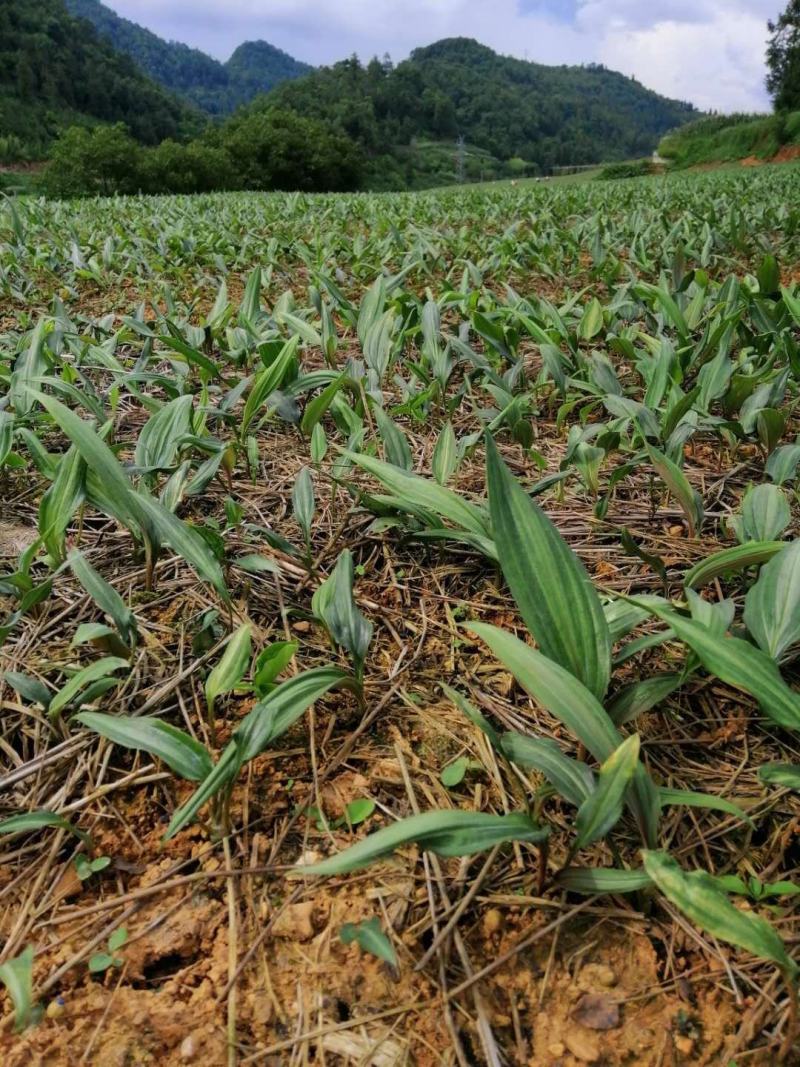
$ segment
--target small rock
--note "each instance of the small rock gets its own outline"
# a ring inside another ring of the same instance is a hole
[[[306,941],[312,939],[315,933],[313,922],[314,903],[310,901],[287,906],[277,917],[272,929],[272,934],[276,937],[301,941]]]
[[[502,912],[498,909],[492,908],[485,913],[482,920],[482,925],[484,936],[490,937],[498,933],[503,928],[503,917]]]
[[[293,622],[292,629],[299,633],[304,633],[308,632],[311,628],[310,622],[301,620],[294,623]]]
[[[600,1057],[599,1045],[597,1039],[591,1035],[582,1033],[578,1031],[572,1031],[564,1036],[565,1045],[571,1054],[583,1063],[596,1063]]]
[[[572,1017],[582,1025],[590,1029],[603,1031],[617,1028],[620,1024],[620,1015],[618,1003],[610,997],[603,994],[587,993],[580,999],[572,1013]]]
[[[599,988],[611,988],[617,984],[617,975],[609,966],[602,964],[590,963],[582,968],[578,977],[578,985],[583,991],[591,992]]]
[[[187,1062],[191,1061],[196,1055],[198,1046],[197,1042],[193,1035],[188,1035],[182,1042],[180,1048],[180,1057],[182,1061]]]

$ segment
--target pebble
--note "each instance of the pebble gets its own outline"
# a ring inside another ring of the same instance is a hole
[[[498,933],[503,928],[503,916],[500,909],[492,908],[485,913],[482,920],[482,924],[484,936],[490,937]]]
[[[195,1056],[197,1052],[197,1042],[193,1035],[188,1035],[182,1042],[180,1048],[180,1058],[185,1062],[191,1061]]]
[[[591,991],[597,987],[610,988],[615,986],[618,980],[617,975],[611,967],[603,964],[589,963],[582,968],[578,977],[578,986],[585,991]]]
[[[314,902],[304,902],[286,906],[278,915],[275,920],[272,932],[274,937],[305,941],[310,940],[314,935],[313,917],[314,907]]]
[[[576,1030],[565,1035],[564,1040],[566,1047],[573,1056],[582,1062],[591,1064],[599,1061],[600,1055],[598,1042],[591,1035],[583,1034]]]

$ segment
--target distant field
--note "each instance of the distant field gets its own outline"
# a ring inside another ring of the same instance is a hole
[[[598,183],[595,172],[418,193],[315,196],[253,193],[50,202],[0,197],[0,849],[0,1063],[329,1064],[774,1064],[794,1041],[800,814],[800,555],[798,502],[800,369],[800,167],[736,168]]]

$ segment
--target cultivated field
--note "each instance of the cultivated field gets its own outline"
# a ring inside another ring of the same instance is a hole
[[[0,1058],[4,1065],[328,1064],[741,1065],[800,1062],[793,1045],[800,880],[800,694],[796,689],[800,618],[796,419],[800,366],[800,168],[788,166],[670,178],[360,196],[236,195],[0,205],[0,579],[2,655],[0,762]]]

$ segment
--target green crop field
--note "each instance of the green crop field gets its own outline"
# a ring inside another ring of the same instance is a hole
[[[800,548],[796,483],[800,461],[800,167],[789,165],[648,179],[507,184],[420,194],[239,194],[49,202],[31,197],[0,200],[0,935],[0,1057],[3,1063],[202,1064],[753,1064],[794,1063],[800,878]]]

